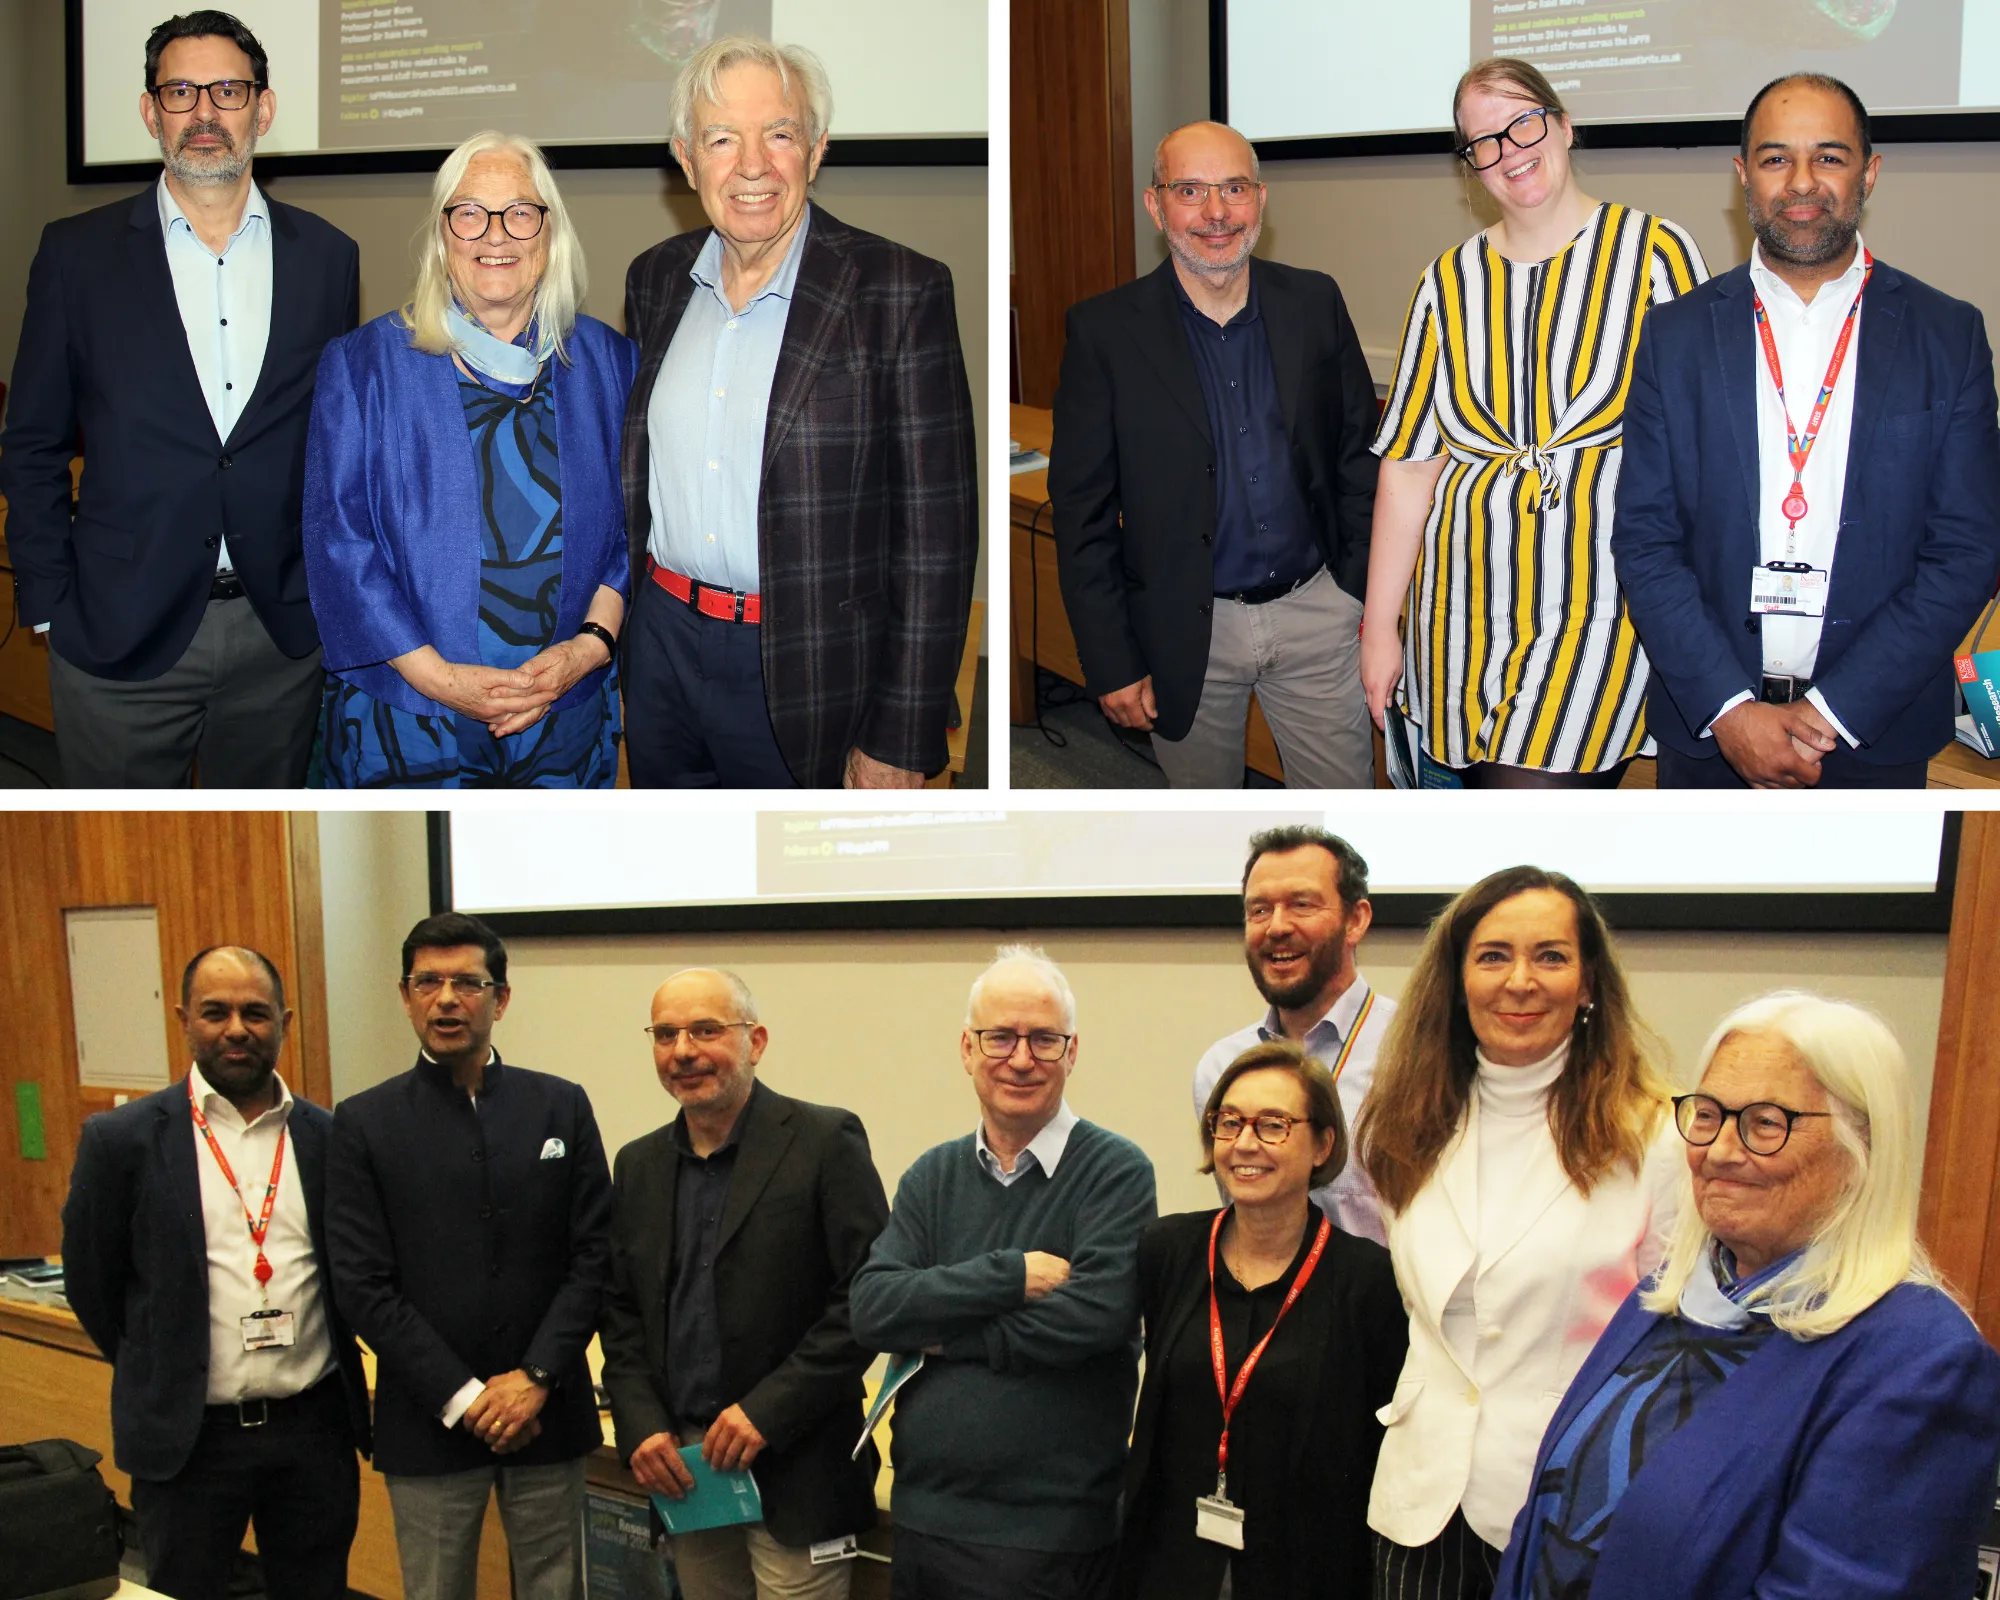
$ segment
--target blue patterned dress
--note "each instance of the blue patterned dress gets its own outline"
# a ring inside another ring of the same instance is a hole
[[[416,714],[388,704],[338,678],[328,678],[322,726],[327,787],[495,787],[608,788],[615,784],[620,723],[615,667],[598,678],[596,692],[559,711],[552,710],[522,732],[496,740],[483,722],[460,715]],[[562,575],[562,525],[553,385],[520,386],[459,375],[459,390],[471,436],[481,500],[483,540],[478,631],[480,665],[500,668],[519,667],[553,642]]]

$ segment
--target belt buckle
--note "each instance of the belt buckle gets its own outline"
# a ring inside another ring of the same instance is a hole
[[[253,1399],[241,1399],[235,1403],[237,1413],[238,1425],[244,1428],[255,1428],[264,1426],[268,1419],[268,1404],[265,1398],[260,1397]],[[256,1408],[254,1421],[251,1412],[252,1406]]]
[[[1760,697],[1764,703],[1781,705],[1794,703],[1804,695],[1797,675],[1773,674],[1763,674]]]
[[[744,613],[746,601],[746,596],[741,593],[732,592],[733,604],[733,622],[740,625],[744,620]]]

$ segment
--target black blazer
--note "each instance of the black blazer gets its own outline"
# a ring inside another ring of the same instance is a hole
[[[758,509],[762,669],[769,718],[787,767],[801,786],[840,787],[849,746],[897,767],[933,773],[947,765],[946,733],[972,592],[979,537],[973,420],[950,274],[944,265],[884,238],[844,224],[814,204],[771,392]],[[625,421],[622,468],[634,598],[643,584],[650,526],[648,409],[659,368],[692,295],[691,268],[713,230],[704,227],[666,240],[633,260],[626,276],[625,329],[642,349]]]
[[[554,1373],[557,1381],[540,1415],[541,1435],[504,1461],[524,1465],[564,1462],[592,1451],[602,1439],[585,1353],[596,1323],[608,1263],[609,1177],[597,1128],[584,1089],[566,1080],[496,1061],[488,1067],[477,1110],[439,1064],[421,1059],[413,1070],[342,1101],[335,1114],[326,1194],[335,1294],[354,1329],[378,1357],[375,1405],[376,1463],[387,1474],[426,1475],[468,1470],[494,1462],[491,1451],[462,1427],[446,1430],[438,1416],[462,1385],[532,1364]]]
[[[300,534],[307,422],[321,349],[358,323],[358,251],[354,241],[315,215],[268,199],[272,239],[272,300],[268,343],[257,383],[226,441],[219,438],[203,397],[174,294],[153,184],[137,196],[47,224],[30,272],[27,303],[0,444],[0,490],[8,501],[7,536],[24,624],[52,623],[49,645],[67,661],[95,677],[126,681],[156,679],[179,659],[202,621],[222,535],[257,615],[279,648],[296,659],[319,643],[308,600]],[[82,442],[87,458],[72,521],[68,463]]]
[[[1160,735],[1185,738],[1199,704],[1207,659],[1214,589],[1212,548],[1216,521],[1215,463],[1204,396],[1184,327],[1170,259],[1148,275],[1069,309],[1048,478],[1062,594],[1091,694],[1102,695],[1152,675]],[[1324,273],[1253,259],[1251,263],[1296,475],[1325,564],[1337,583],[1354,598],[1364,600],[1377,464],[1369,449],[1379,413],[1372,380],[1339,287]]]
[[[1406,1354],[1408,1321],[1386,1249],[1335,1227],[1312,1279],[1273,1338],[1300,1342],[1324,1355],[1309,1387],[1291,1407],[1286,1498],[1276,1505],[1245,1505],[1251,1527],[1280,1525],[1292,1580],[1283,1600],[1369,1600],[1372,1578],[1372,1541],[1365,1517],[1383,1430],[1374,1413],[1391,1399]],[[1155,1489],[1154,1455],[1169,1352],[1183,1336],[1207,1344],[1207,1243],[1215,1211],[1162,1216],[1141,1237],[1138,1259],[1146,1358],[1127,1470],[1118,1592],[1131,1600],[1213,1600],[1223,1578],[1224,1547],[1203,1541],[1174,1589],[1140,1596],[1137,1584],[1143,1557],[1161,1522],[1193,1519],[1192,1504],[1165,1504]],[[1275,1590],[1259,1587],[1256,1600],[1280,1600]],[[1251,1594],[1239,1576],[1238,1593]]]
[[[864,1423],[862,1376],[873,1358],[851,1336],[849,1283],[887,1221],[888,1205],[861,1122],[850,1112],[794,1100],[758,1084],[749,1102],[721,1225],[714,1280],[722,1341],[722,1387],[769,1442],[753,1466],[772,1537],[794,1548],[869,1528],[876,1522],[874,1487],[879,1461],[872,1443],[856,1463],[849,1458]],[[622,1457],[654,1433],[678,1428],[669,1410],[666,1349],[668,1295],[672,1277],[679,1154],[670,1124],[622,1148],[616,1162],[613,1277],[606,1294],[602,1334],[603,1373]]]
[[[63,1217],[65,1295],[84,1328],[113,1366],[111,1405],[115,1464],[131,1476],[152,1480],[172,1479],[186,1465],[203,1422],[211,1345],[206,1243],[196,1141],[184,1080],[84,1122]],[[287,1120],[288,1140],[303,1190],[331,1336],[355,1438],[364,1455],[369,1449],[368,1396],[359,1353],[333,1299],[326,1241],[324,1191],[331,1113],[296,1096]]]

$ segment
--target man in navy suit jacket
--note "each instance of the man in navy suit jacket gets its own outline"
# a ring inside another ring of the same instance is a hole
[[[85,1122],[62,1218],[66,1296],[81,1323],[112,1365],[113,1458],[128,1475],[152,1590],[189,1600],[222,1600],[247,1525],[254,1524],[268,1594],[342,1600],[360,1493],[354,1447],[368,1448],[368,1400],[358,1350],[333,1303],[327,1266],[323,1193],[332,1118],[328,1111],[292,1096],[275,1070],[290,1015],[276,968],[256,951],[224,947],[200,952],[185,969],[178,1008],[193,1065],[184,1080]]]
[[[1660,787],[1922,787],[1928,759],[1952,739],[1954,650],[1993,588],[2000,565],[2000,448],[1992,358],[1980,313],[1873,258],[1857,236],[1861,211],[1879,171],[1862,103],[1838,80],[1798,74],[1767,85],[1747,111],[1737,166],[1757,243],[1751,261],[1646,317],[1628,401],[1612,549],[1631,615],[1653,668],[1647,719],[1659,746]]]
[[[47,634],[57,740],[66,782],[75,787],[167,787],[185,784],[195,762],[207,787],[300,786],[305,776],[323,679],[300,542],[305,437],[320,349],[358,323],[358,252],[353,241],[314,215],[267,200],[250,178],[251,155],[277,108],[262,46],[233,16],[200,10],[159,25],[149,40],[141,115],[162,149],[164,175],[139,195],[47,226],[32,267],[0,465],[21,622]],[[69,461],[83,449],[88,460],[73,510]]]

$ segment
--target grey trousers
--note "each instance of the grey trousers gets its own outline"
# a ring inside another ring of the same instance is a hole
[[[848,1600],[854,1559],[812,1565],[808,1549],[779,1544],[761,1523],[710,1530],[673,1537],[670,1547],[684,1600]]]
[[[294,660],[276,647],[246,598],[210,601],[196,634],[179,661],[158,679],[130,682],[95,677],[62,658],[59,639],[50,641],[49,670],[58,752],[66,785],[73,788],[169,788],[189,786],[196,763],[203,788],[296,788],[305,780],[322,699],[321,651]]]
[[[1290,595],[1258,605],[1219,599],[1214,603],[1208,661],[1200,705],[1188,735],[1176,741],[1153,735],[1152,749],[1173,788],[1242,788],[1244,779],[1244,743],[1250,695],[1254,689],[1278,748],[1288,789],[1366,788],[1372,785],[1373,751],[1371,726],[1359,677],[1359,632],[1362,608],[1324,569]]]
[[[481,1529],[488,1498],[496,1488],[512,1566],[514,1600],[582,1600],[582,1519],[585,1497],[585,1460],[548,1465],[482,1467],[466,1472],[427,1476],[385,1476],[394,1520],[405,1600],[474,1600]]]

